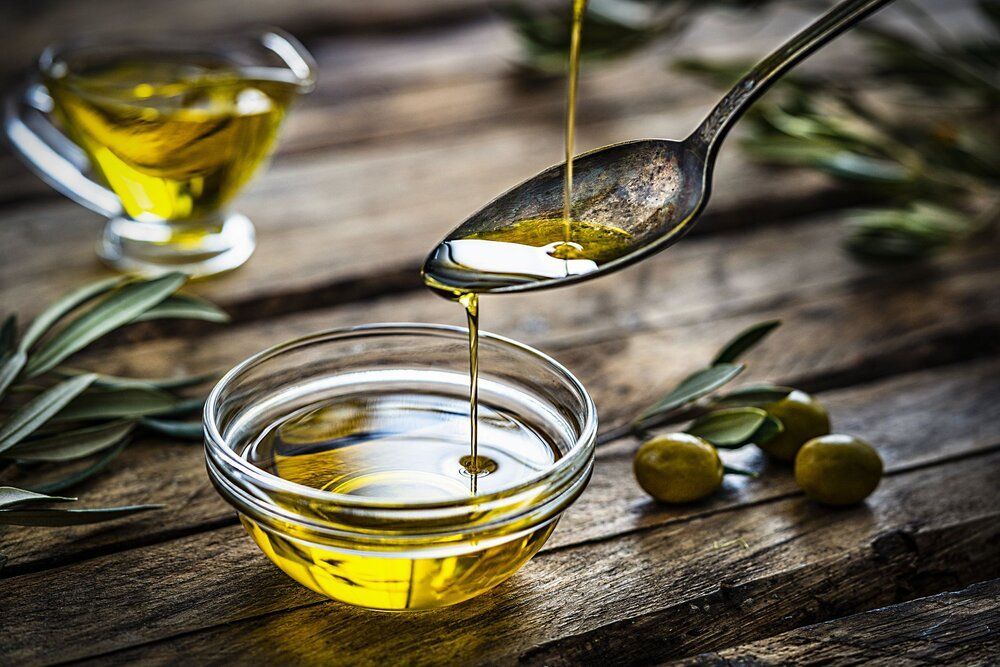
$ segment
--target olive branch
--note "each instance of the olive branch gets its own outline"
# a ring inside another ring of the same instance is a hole
[[[743,355],[763,340],[782,323],[778,320],[768,320],[751,326],[738,334],[721,348],[709,365],[690,374],[658,400],[643,410],[629,422],[600,434],[596,440],[599,445],[626,437],[646,438],[657,428],[686,421],[690,422],[683,432],[703,438],[718,448],[732,449],[751,444],[763,444],[783,432],[784,428],[780,420],[767,412],[761,407],[782,400],[792,392],[794,388],[765,383],[749,385],[724,394],[714,394],[720,389],[740,375],[746,368],[745,363],[736,363]]]
[[[0,327],[0,461],[21,472],[70,467],[70,471],[28,488],[0,486],[0,524],[47,526],[76,525],[110,520],[161,507],[157,505],[136,505],[106,508],[72,509],[37,507],[43,504],[73,502],[77,498],[52,494],[71,488],[105,469],[125,448],[137,432],[156,432],[173,438],[201,440],[201,422],[182,419],[202,406],[202,398],[189,398],[179,392],[210,380],[215,374],[157,379],[122,377],[89,372],[64,365],[70,357],[111,332],[129,324],[166,319],[179,319],[226,322],[229,316],[208,301],[178,292],[188,277],[175,272],[151,279],[116,277],[88,284],[58,299],[36,317],[24,331],[19,333],[16,315],[9,315]]]

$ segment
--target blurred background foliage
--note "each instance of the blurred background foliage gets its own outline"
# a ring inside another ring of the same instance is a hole
[[[893,4],[909,23],[909,30],[892,29],[872,20],[855,29],[867,56],[863,70],[849,77],[834,78],[797,72],[787,77],[758,102],[741,122],[740,147],[760,162],[818,169],[854,187],[876,189],[884,206],[850,213],[844,245],[859,258],[878,261],[919,259],[971,237],[992,233],[1000,216],[1000,158],[997,115],[1000,98],[1000,0],[981,0],[976,6],[981,32],[958,37],[943,28],[927,10],[909,0]],[[774,0],[589,0],[581,52],[589,68],[615,58],[623,58],[653,43],[679,38],[701,10],[722,6],[748,11],[759,10]],[[523,72],[533,75],[552,75],[565,71],[569,31],[569,10],[564,6],[545,8],[514,1],[501,10],[523,45]],[[754,63],[678,58],[667,64],[676,70],[718,86],[721,94]],[[828,3],[806,3],[818,14]]]

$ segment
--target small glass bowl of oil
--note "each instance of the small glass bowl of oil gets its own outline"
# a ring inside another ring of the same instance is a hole
[[[470,469],[468,331],[455,327],[415,324],[382,324],[320,332],[267,350],[237,365],[214,387],[205,407],[207,468],[216,489],[235,507],[244,526],[263,552],[293,579],[323,595],[350,604],[380,610],[424,610],[457,603],[483,593],[511,576],[546,542],[561,514],[584,490],[593,468],[597,416],[594,405],[581,383],[556,361],[536,350],[500,336],[482,333],[479,346],[478,464]]]

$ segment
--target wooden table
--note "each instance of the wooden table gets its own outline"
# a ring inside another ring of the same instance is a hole
[[[817,393],[831,411],[835,430],[862,435],[879,447],[888,471],[876,493],[859,507],[833,511],[810,503],[797,491],[789,471],[747,451],[738,458],[763,472],[757,480],[734,480],[708,502],[682,507],[657,506],[635,485],[631,472],[632,439],[601,446],[593,480],[542,551],[515,578],[479,599],[437,613],[380,615],[325,601],[285,577],[257,550],[207,480],[200,446],[148,439],[134,443],[107,471],[75,490],[89,506],[163,502],[167,509],[120,522],[67,529],[3,528],[0,551],[9,559],[0,574],[0,663],[127,662],[562,664],[665,662],[993,662],[1000,643],[1000,507],[997,482],[1000,465],[1000,252],[995,242],[958,249],[920,266],[860,266],[839,249],[844,207],[877,198],[804,172],[769,170],[747,162],[730,146],[718,170],[716,196],[696,232],[674,249],[616,276],[551,294],[485,300],[484,327],[539,346],[565,362],[593,392],[604,429],[622,422],[706,360],[722,342],[746,325],[777,316],[785,325],[750,357],[749,380],[771,379]],[[510,75],[516,44],[505,28],[474,2],[374,3],[247,3],[243,12],[225,2],[202,23],[217,26],[260,17],[301,33],[321,63],[320,88],[294,111],[275,162],[238,202],[258,224],[260,247],[247,267],[191,288],[228,308],[236,320],[230,326],[136,328],[78,363],[101,370],[157,376],[221,369],[268,345],[321,328],[381,321],[461,322],[459,309],[423,291],[416,273],[420,259],[444,231],[495,193],[559,158],[563,96],[558,84],[520,85]],[[66,289],[103,274],[91,251],[101,221],[54,194],[6,154],[0,160],[0,292],[4,309],[29,315]],[[585,73],[579,148],[642,136],[680,136],[696,122],[716,93],[664,70],[662,50]],[[686,53],[756,56],[805,19],[785,6],[746,23],[726,14],[705,14],[678,47]],[[118,0],[83,11],[77,2],[47,2],[40,14],[23,12],[17,43],[25,54],[57,33],[122,11]],[[858,56],[847,40],[814,66],[849,69]],[[180,24],[203,11],[204,2],[177,0],[161,20]],[[961,8],[943,1],[935,7],[945,13]]]

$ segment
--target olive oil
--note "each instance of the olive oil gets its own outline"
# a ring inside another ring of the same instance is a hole
[[[153,60],[133,58],[97,62],[46,81],[65,129],[88,154],[93,165],[122,202],[125,212],[133,219],[145,221],[173,221],[194,220],[214,215],[249,179],[272,148],[281,121],[298,88],[298,82],[276,70],[261,69],[242,71],[220,60],[186,58],[175,62],[164,57]]]
[[[506,287],[594,272],[604,263],[621,256],[630,246],[631,234],[614,226],[572,220],[572,242],[564,241],[564,221],[560,218],[523,220],[501,229],[474,233],[462,238],[448,240],[440,244],[429,257],[424,266],[424,283],[441,296],[461,301],[466,294],[487,292]]]
[[[478,380],[478,365],[479,361],[478,346],[479,339],[478,294],[471,292],[461,295],[459,299],[466,311],[469,334],[469,358],[470,380],[469,416],[470,434],[470,452],[468,456],[460,460],[465,470],[469,473],[471,491],[474,495],[478,490],[478,475],[488,468],[495,468],[495,462],[488,459],[481,460],[478,449],[478,423],[479,419]]]
[[[556,444],[517,417],[484,404],[479,405],[479,463],[474,474],[461,464],[468,450],[469,404],[463,397],[397,389],[398,382],[386,382],[386,390],[374,390],[369,386],[299,410],[269,426],[242,454],[247,461],[282,479],[325,491],[405,505],[422,502],[445,502],[470,498],[470,478],[478,480],[479,494],[508,490],[547,471],[562,456]],[[341,543],[315,539],[306,529],[288,524],[280,534],[244,516],[244,525],[261,548],[285,573],[321,594],[356,605],[387,610],[424,609],[450,604],[475,596],[507,578],[539,549],[555,525],[554,521],[528,525],[518,521],[491,535],[494,512],[476,509],[460,531],[426,538],[417,550],[394,544],[392,528],[376,523],[370,533],[381,545],[360,550],[355,541]],[[315,509],[294,508],[323,521],[333,521],[318,504]]]

